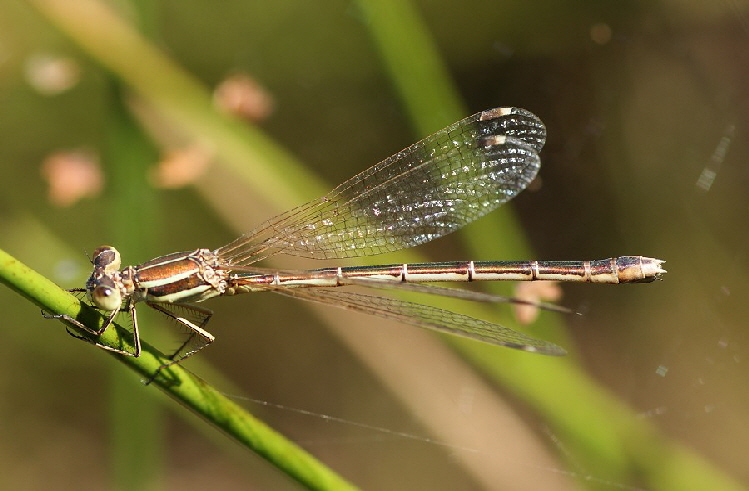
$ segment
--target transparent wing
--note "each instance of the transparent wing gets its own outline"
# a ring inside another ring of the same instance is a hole
[[[456,298],[470,301],[496,303],[508,303],[527,306],[549,311],[568,314],[573,312],[565,307],[545,302],[498,295],[459,288],[451,288],[420,283],[395,282],[391,280],[385,280],[370,278],[353,278],[344,278],[342,283],[370,288],[394,290],[409,291],[444,297]]]
[[[442,332],[470,338],[489,343],[526,351],[550,355],[562,355],[566,353],[563,349],[551,343],[530,337],[500,325],[434,307],[389,298],[379,297],[327,288],[273,289],[279,294],[325,304],[394,320],[409,324]]]
[[[249,265],[264,258],[280,253],[320,259],[375,255],[421,244],[455,231],[514,197],[534,179],[540,165],[539,152],[545,141],[545,128],[538,118],[526,110],[515,108],[499,108],[481,112],[460,121],[416,143],[348,180],[325,196],[275,217],[251,232],[215,251],[229,265]]]

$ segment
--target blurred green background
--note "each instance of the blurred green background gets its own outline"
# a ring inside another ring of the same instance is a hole
[[[527,239],[517,236],[507,211],[466,227],[464,238],[449,237],[419,249],[430,260],[593,259],[634,253],[666,259],[667,276],[651,286],[566,285],[561,303],[584,315],[565,316],[563,332],[546,312],[538,325],[520,327],[508,308],[464,305],[462,312],[494,319],[563,345],[571,355],[559,360],[464,342],[456,354],[437,338],[422,331],[330,309],[320,311],[275,295],[244,296],[207,303],[216,313],[209,327],[218,340],[186,366],[221,389],[270,404],[238,401],[355,484],[366,489],[688,489],[748,486],[749,406],[747,348],[748,159],[749,1],[642,1],[440,1],[398,2],[208,1],[108,2],[120,21],[109,23],[99,2],[0,1],[0,247],[66,288],[82,286],[89,273],[87,255],[100,244],[116,244],[128,265],[170,252],[222,245],[272,215],[299,204],[456,119],[496,105],[529,108],[546,123],[549,135],[539,179],[510,205]],[[100,350],[68,337],[59,323],[42,320],[37,308],[6,288],[0,289],[0,483],[4,489],[239,489],[298,489],[298,484],[188,415]],[[244,98],[251,122],[212,108],[210,96],[224,101],[227,78]],[[163,335],[169,326],[140,308],[142,336],[167,350],[177,342]],[[63,190],[80,186],[88,195],[66,201],[49,188],[77,169]],[[196,186],[173,172],[192,163],[200,176]],[[571,371],[579,382],[562,385],[555,377]],[[377,259],[379,263],[412,259],[405,253]],[[284,267],[323,266],[291,259]],[[308,415],[304,411],[343,418],[346,423]],[[675,469],[685,453],[695,464]],[[439,58],[419,50],[425,41]]]

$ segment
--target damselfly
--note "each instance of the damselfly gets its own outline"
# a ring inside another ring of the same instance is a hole
[[[104,245],[93,252],[93,271],[84,289],[93,305],[109,315],[100,329],[95,330],[68,316],[57,316],[98,337],[111,325],[120,310],[130,313],[133,331],[133,351],[127,351],[92,341],[96,346],[125,355],[139,357],[141,347],[135,305],[142,301],[189,329],[189,337],[161,368],[185,359],[215,340],[205,327],[213,312],[193,304],[217,296],[266,291],[340,307],[517,349],[553,355],[565,354],[559,347],[493,323],[433,307],[333,288],[354,285],[382,288],[397,288],[477,300],[497,300],[492,295],[420,284],[425,282],[507,280],[523,281],[546,280],[603,283],[651,282],[664,272],[661,260],[639,256],[626,256],[593,261],[452,262],[330,268],[300,271],[265,269],[254,264],[279,253],[317,259],[330,259],[374,255],[421,244],[455,231],[514,197],[533,180],[540,166],[539,153],[545,142],[546,131],[542,122],[533,113],[517,108],[497,108],[474,114],[416,143],[341,184],[329,194],[272,218],[251,232],[222,247],[169,254],[136,266],[121,267],[120,255],[114,247]]]

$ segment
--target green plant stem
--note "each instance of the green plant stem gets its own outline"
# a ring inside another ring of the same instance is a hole
[[[355,488],[300,447],[269,427],[199,378],[179,365],[174,365],[165,370],[152,383],[182,405],[223,431],[237,442],[255,452],[291,477],[310,489],[325,490],[346,490]],[[0,249],[0,281],[45,311],[55,314],[71,316],[91,328],[96,330],[104,321],[102,315],[4,251]],[[147,379],[167,360],[165,356],[147,343],[143,343],[143,350],[140,357],[136,358],[107,352]],[[103,332],[98,341],[109,346],[129,346],[131,342],[124,327],[118,325]],[[75,334],[85,335],[84,331]]]
[[[404,105],[414,128],[420,135],[427,135],[465,116],[467,111],[457,96],[458,92],[441,57],[435,48],[433,40],[416,7],[410,1],[392,0],[360,0],[356,3],[367,19],[366,25],[383,62],[383,65]]]
[[[156,192],[148,182],[148,167],[158,159],[158,151],[134,119],[126,104],[126,90],[116,77],[109,77],[110,94],[106,126],[106,143],[102,152],[102,161],[109,180],[105,196],[106,216],[111,217],[104,226],[106,236],[124,250],[137,257],[147,256],[150,247],[159,237],[160,210]],[[130,374],[113,365],[110,370],[109,399],[110,468],[112,482],[121,491],[130,490],[161,489],[162,485],[165,442],[164,405],[136,383]],[[148,322],[152,317],[149,308],[139,318]],[[136,474],[131,469],[139,469]]]

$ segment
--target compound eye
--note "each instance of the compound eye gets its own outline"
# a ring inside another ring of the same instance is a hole
[[[109,272],[118,270],[121,265],[120,253],[112,246],[99,246],[94,252],[92,256],[92,262],[96,268],[103,268]]]
[[[91,296],[93,303],[100,309],[108,311],[112,311],[120,308],[122,301],[120,293],[118,289],[107,286],[98,286],[93,289]]]

